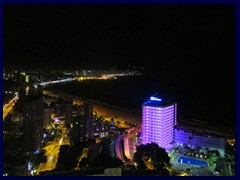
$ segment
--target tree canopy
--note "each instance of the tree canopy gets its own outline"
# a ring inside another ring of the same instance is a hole
[[[154,143],[148,144],[149,144],[137,146],[136,153],[134,153],[134,160],[137,164],[137,170],[142,172],[147,171],[149,175],[169,175],[169,171],[167,169],[170,162],[170,158],[167,153],[166,150],[158,146],[158,144]]]

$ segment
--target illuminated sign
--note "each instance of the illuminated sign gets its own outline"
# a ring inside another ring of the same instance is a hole
[[[150,96],[150,100],[157,101],[161,101],[161,99],[157,98],[152,96],[151,98]]]

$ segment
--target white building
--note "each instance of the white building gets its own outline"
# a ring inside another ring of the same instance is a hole
[[[178,127],[177,126],[174,130],[174,144],[177,145],[185,144],[185,143],[191,147],[191,148],[195,148],[198,146],[205,148],[207,147],[212,150],[217,150],[221,153],[219,154],[224,157],[225,149],[225,138],[220,136],[212,135],[211,135],[204,133],[196,132],[191,130]]]

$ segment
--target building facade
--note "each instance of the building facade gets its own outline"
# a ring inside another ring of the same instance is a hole
[[[26,99],[23,104],[23,131],[24,145],[24,149],[26,152],[30,152],[40,149],[40,144],[42,140],[43,136],[43,117],[42,119],[43,113],[43,101],[42,97],[30,97]]]
[[[65,103],[65,108],[64,106],[65,112],[65,119],[66,123],[70,124],[74,123],[72,122],[73,120],[72,121],[73,116],[72,118],[73,106],[73,100],[72,99],[68,99]]]
[[[80,143],[84,142],[88,139],[92,138],[93,136],[93,106],[89,104],[85,103],[81,106],[74,107],[73,116],[73,136],[74,144],[76,145]]]
[[[86,141],[86,123],[83,115],[79,114],[73,117],[73,136],[74,144],[77,145],[81,143]]]
[[[45,129],[50,125],[51,121],[51,108],[46,106],[43,106],[43,128]]]
[[[145,102],[142,106],[142,144],[145,144],[153,142],[157,143],[160,147],[167,149],[170,145],[171,146],[174,140],[174,126],[176,125],[177,121],[176,122],[177,116],[176,103],[169,102],[165,102],[160,99],[155,97],[151,97],[149,101]]]
[[[174,131],[174,144],[177,145],[181,145],[186,144],[192,148],[193,149],[194,149],[198,146],[200,146],[202,148],[208,148],[212,150],[217,150],[219,151],[221,156],[224,157],[225,149],[225,138],[220,136],[212,135],[204,133],[193,131],[189,129],[184,128],[176,127]]]
[[[93,137],[93,105],[86,103],[84,103],[83,106],[83,113],[86,125],[86,135],[88,139]]]
[[[203,132],[200,130],[191,130],[191,128],[187,128],[178,126],[177,121],[177,103],[165,102],[160,99],[155,97],[151,97],[149,101],[145,102],[142,106],[142,144],[145,144],[153,142],[157,143],[161,147],[167,150],[171,150],[174,145],[181,145],[186,144],[193,149],[197,147],[206,148],[213,150],[217,150],[221,153],[219,154],[224,157],[225,149],[225,137],[220,136],[213,133]]]

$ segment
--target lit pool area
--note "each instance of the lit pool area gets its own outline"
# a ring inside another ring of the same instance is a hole
[[[203,167],[207,167],[207,165],[208,167],[207,162],[201,160],[185,157],[181,157],[178,159],[178,163],[184,164],[195,165]]]

